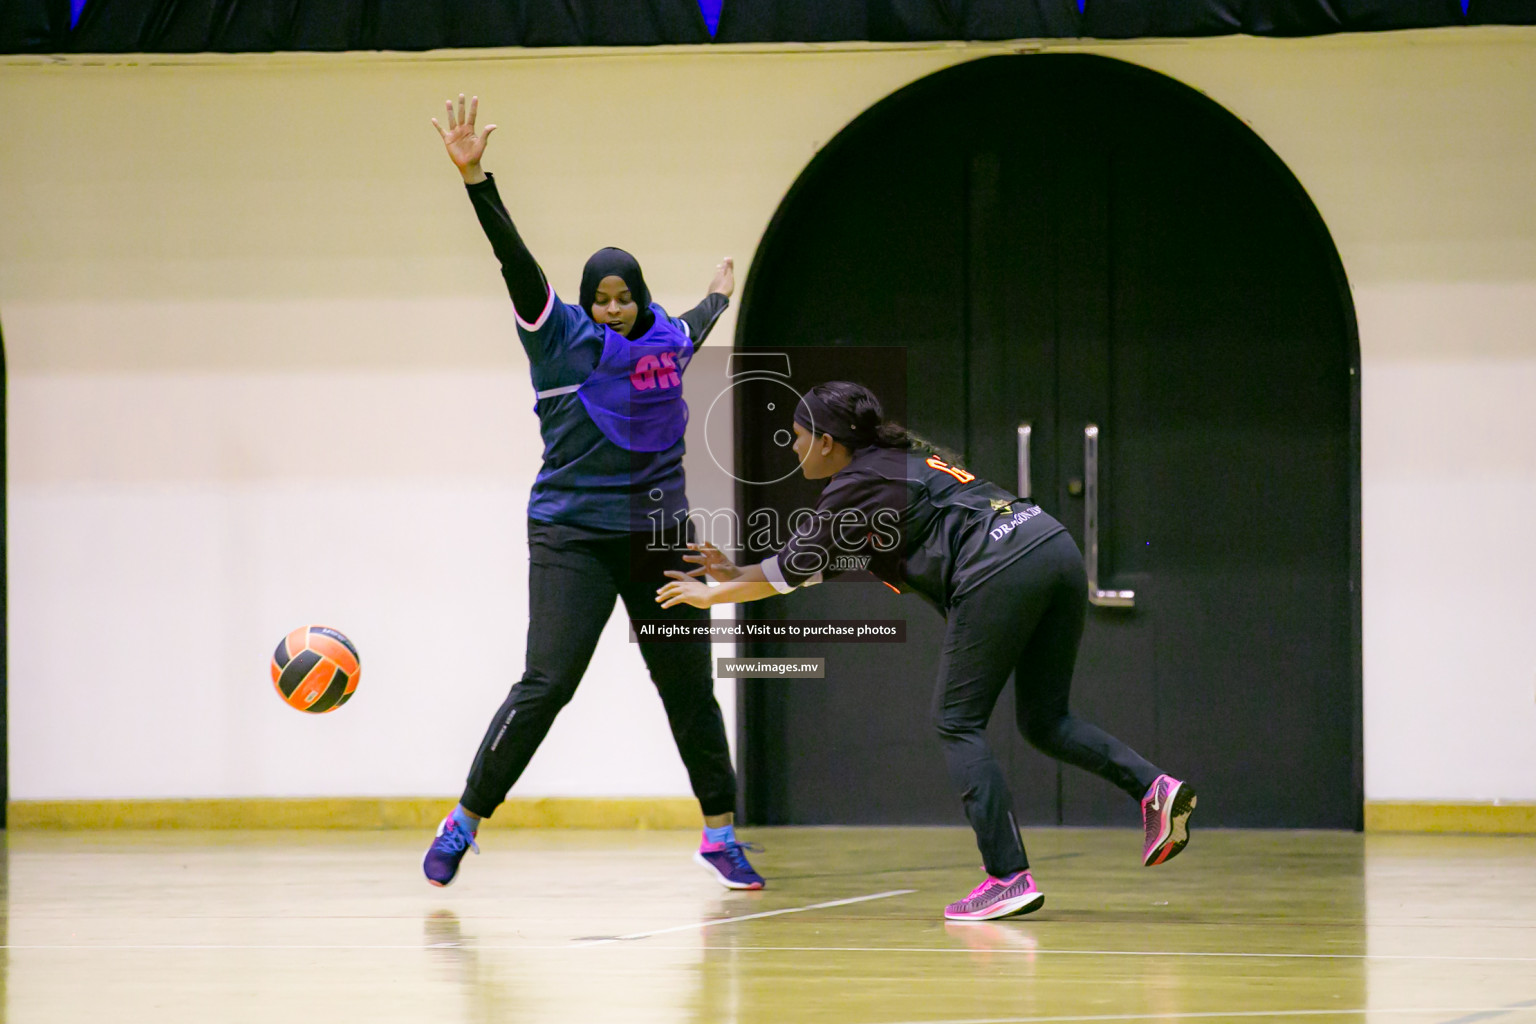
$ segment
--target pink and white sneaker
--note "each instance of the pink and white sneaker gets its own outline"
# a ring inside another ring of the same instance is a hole
[[[989,876],[964,899],[950,904],[944,910],[945,919],[959,921],[983,921],[1033,912],[1043,906],[1044,896],[1036,887],[1031,874],[1027,871],[1020,871],[1004,878]]]
[[[1148,867],[1160,865],[1176,856],[1189,842],[1188,821],[1197,802],[1195,793],[1189,785],[1164,774],[1156,779],[1141,802],[1145,838],[1143,865]]]

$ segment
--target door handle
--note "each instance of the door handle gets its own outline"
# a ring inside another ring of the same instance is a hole
[[[1098,579],[1099,532],[1098,499],[1098,453],[1099,427],[1089,423],[1084,430],[1085,448],[1084,485],[1085,525],[1085,560],[1090,604],[1103,607],[1133,607],[1135,594],[1133,590],[1112,590],[1100,589]]]
[[[1030,462],[1030,449],[1032,426],[1028,421],[1019,425],[1017,429],[1017,496],[1026,500],[1032,499],[1032,492]]]

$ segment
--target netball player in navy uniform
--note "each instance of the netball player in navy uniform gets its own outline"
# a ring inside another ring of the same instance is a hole
[[[982,852],[987,878],[966,897],[946,907],[947,919],[984,920],[1031,912],[1044,903],[1029,868],[1005,778],[985,740],[984,730],[1010,673],[1015,673],[1018,726],[1029,741],[1051,757],[1092,771],[1140,802],[1144,826],[1143,865],[1163,864],[1185,847],[1195,796],[1190,786],[1163,773],[1118,740],[1068,712],[1069,688],[1088,603],[1083,559],[1063,526],[1034,506],[951,463],[884,419],[878,399],[860,384],[832,382],[813,388],[795,409],[795,449],[807,479],[830,478],[815,511],[778,553],[755,566],[739,569],[707,544],[687,560],[702,566],[689,572],[670,571],[656,598],[663,608],[751,601],[833,577],[838,555],[869,556],[869,570],[900,591],[917,591],[948,618],[933,711],[947,763]],[[713,588],[692,577],[701,573],[723,582]]]
[[[492,719],[472,764],[460,802],[441,824],[424,860],[424,873],[434,885],[451,883],[479,825],[504,799],[580,681],[618,596],[631,614],[654,616],[653,589],[664,571],[681,565],[687,536],[668,537],[659,545],[649,529],[654,521],[682,523],[687,511],[682,460],[687,412],[680,381],[696,346],[703,342],[735,288],[731,260],[721,263],[706,299],[677,319],[651,301],[639,264],[623,249],[600,249],[583,268],[579,305],[562,304],[516,230],[491,178],[479,165],[493,125],[475,133],[476,102],[459,95],[457,109],[449,100],[446,128],[433,119],[497,257],[514,306],[519,337],[529,358],[544,452],[529,504],[530,613],[525,672]],[[662,700],[675,741],[704,816],[704,836],[697,857],[728,888],[761,888],[764,882],[750,865],[732,827],[737,788],[721,711],[714,697],[708,643],[639,643],[640,651]],[[707,613],[688,607],[682,620],[707,620]]]

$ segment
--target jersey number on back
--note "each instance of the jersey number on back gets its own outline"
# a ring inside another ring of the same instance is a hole
[[[931,468],[951,475],[961,483],[967,483],[976,479],[975,475],[957,466],[951,466],[935,455],[928,458],[925,463]]]

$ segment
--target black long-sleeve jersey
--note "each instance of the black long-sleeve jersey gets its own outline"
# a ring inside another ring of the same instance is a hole
[[[916,591],[942,610],[995,573],[1066,528],[1036,506],[928,452],[870,446],[855,452],[851,463],[829,480],[812,515],[802,516],[787,544],[762,564],[766,577],[781,593],[856,570],[867,570],[899,591]]]

